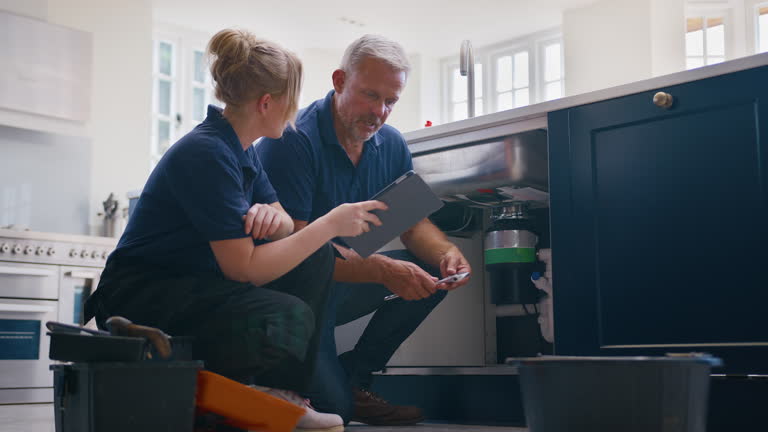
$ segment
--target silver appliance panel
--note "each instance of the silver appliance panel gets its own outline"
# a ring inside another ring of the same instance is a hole
[[[53,265],[40,265],[0,261],[0,298],[25,298],[57,300],[59,296],[59,271],[57,266]]]
[[[51,362],[48,358],[50,340],[45,331],[45,323],[49,321],[82,324],[83,303],[96,287],[103,267],[109,254],[114,250],[117,239],[0,229],[0,404],[23,404],[53,402],[53,376],[49,368]]]
[[[57,320],[57,302],[53,300],[29,300],[2,298],[0,302],[0,371],[0,390],[5,389],[32,388],[51,387],[53,382],[52,373],[49,369],[51,362],[48,358],[49,339],[45,334],[45,323],[50,320]]]
[[[413,156],[414,169],[430,186],[436,194],[442,198],[458,197],[475,194],[480,190],[491,190],[503,187],[533,188],[539,191],[548,191],[547,133],[543,130],[533,130],[478,143],[471,143],[451,148],[429,151],[421,153],[415,152]]]

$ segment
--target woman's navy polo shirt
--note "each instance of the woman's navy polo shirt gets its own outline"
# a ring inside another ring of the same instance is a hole
[[[406,172],[412,169],[412,159],[405,140],[396,129],[386,124],[365,143],[361,158],[357,166],[353,165],[346,152],[339,142],[333,125],[332,102],[334,91],[330,91],[324,99],[317,100],[299,113],[295,130],[288,127],[280,139],[262,139],[256,146],[257,152],[280,199],[281,204],[294,219],[311,222],[322,216],[340,204],[367,200]]]
[[[133,257],[144,262],[191,272],[211,272],[222,274],[209,245],[209,241],[248,237],[244,232],[243,216],[254,203],[276,203],[277,197],[253,147],[244,151],[235,132],[218,107],[209,106],[207,118],[168,150],[151,174],[115,251],[111,257]]]

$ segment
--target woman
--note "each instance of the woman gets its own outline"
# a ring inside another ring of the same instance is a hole
[[[97,290],[86,304],[86,317],[95,316],[100,328],[108,316],[121,315],[137,323],[157,327],[172,335],[196,335],[198,354],[208,369],[259,388],[307,408],[296,430],[331,431],[343,430],[342,420],[338,415],[316,413],[297,393],[305,389],[313,369],[323,311],[333,271],[334,252],[328,241],[336,236],[355,236],[382,222],[369,210],[387,208],[378,201],[342,205],[293,235],[293,222],[281,207],[251,144],[261,136],[278,138],[295,117],[302,78],[302,65],[295,55],[270,42],[259,40],[246,31],[222,30],[207,45],[217,98],[227,104],[224,110],[209,105],[207,119],[169,149],[150,176],[115,252],[110,256]]]

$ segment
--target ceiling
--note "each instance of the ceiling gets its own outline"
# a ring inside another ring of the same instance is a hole
[[[156,22],[172,24],[212,34],[225,27],[247,28],[261,37],[276,41],[295,51],[318,48],[333,50],[341,50],[354,39],[365,33],[381,34],[400,42],[408,52],[441,57],[458,53],[462,39],[470,39],[475,48],[516,38],[527,34],[558,27],[564,10],[594,3],[596,0],[475,0],[463,2],[444,0],[392,0],[375,2],[355,0],[287,0],[268,2],[256,0],[153,0],[154,18]]]

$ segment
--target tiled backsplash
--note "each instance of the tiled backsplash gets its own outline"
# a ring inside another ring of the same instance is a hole
[[[14,225],[39,231],[79,234],[89,234],[88,221],[91,169],[91,142],[86,138],[65,136],[4,126],[0,126],[0,226]]]

